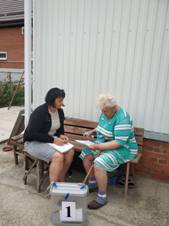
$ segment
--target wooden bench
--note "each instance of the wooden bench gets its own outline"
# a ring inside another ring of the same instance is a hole
[[[14,154],[15,164],[18,164],[18,156],[20,155],[24,156],[24,165],[25,171],[23,179],[25,185],[26,183],[27,185],[27,177],[34,167],[36,167],[37,184],[36,185],[38,193],[39,191],[40,193],[42,181],[43,183],[44,170],[46,171],[48,164],[43,161],[44,160],[36,159],[34,158],[24,151],[23,138],[23,134],[18,134],[21,133],[24,129],[24,120],[23,111],[19,113],[19,114],[13,130],[12,132],[8,143],[14,146]],[[65,122],[64,123],[65,135],[66,135],[71,139],[69,140],[80,139],[86,139],[83,135],[83,133],[90,130],[95,128],[97,125],[97,123],[92,121],[80,119],[72,118],[66,118]],[[130,171],[130,166],[133,164],[137,164],[139,161],[141,157],[142,146],[143,144],[144,129],[140,128],[134,128],[135,132],[136,140],[138,144],[139,148],[139,153],[137,157],[134,161],[131,161],[126,164],[126,170],[125,191],[125,195],[127,195],[128,187],[128,179]],[[75,144],[75,149],[77,152],[81,152],[83,146],[75,141],[74,146]]]
[[[14,150],[14,157],[15,163],[17,166],[18,162],[18,156],[21,155],[23,156],[23,136],[22,132],[24,131],[24,110],[21,110],[19,113],[13,128],[7,143],[8,145],[12,145]]]
[[[39,192],[41,191],[41,187],[44,177],[44,170],[45,172],[47,168],[48,170],[48,163],[40,159],[35,158],[28,153],[24,151],[23,136],[23,134],[22,134],[12,137],[11,139],[9,143],[9,144],[13,146],[14,156],[15,163],[17,166],[18,162],[18,157],[21,156],[24,160],[24,172],[23,181],[26,186],[27,183],[28,175],[31,173],[34,168],[36,168],[36,186],[37,192]]]
[[[37,175],[36,185],[37,191],[40,192],[41,182],[42,184],[43,178],[43,173],[46,165],[43,160],[37,159],[30,155],[24,151],[23,137],[24,125],[24,110],[21,110],[19,113],[15,123],[12,131],[8,140],[8,145],[12,145],[13,147],[14,159],[16,166],[18,163],[18,157],[21,156],[22,160],[24,157],[24,176],[23,178],[24,184],[27,184],[27,178],[32,169],[36,167],[36,177]]]

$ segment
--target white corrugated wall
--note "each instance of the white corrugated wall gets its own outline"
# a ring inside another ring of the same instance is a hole
[[[66,115],[69,116],[96,120],[99,111],[96,107],[96,99],[99,93],[110,93],[117,97],[118,102],[127,109],[133,117],[135,126],[143,127],[147,130],[157,132],[169,134],[169,0],[34,0],[34,72],[33,101],[34,107],[42,103],[45,95],[48,89],[55,86],[66,89],[65,109]]]

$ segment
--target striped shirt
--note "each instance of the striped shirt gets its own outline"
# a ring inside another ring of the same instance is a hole
[[[132,120],[128,113],[122,108],[120,108],[115,114],[112,118],[108,119],[103,113],[100,115],[98,125],[96,129],[97,138],[97,142],[104,142],[108,140],[114,140],[119,144],[129,150],[132,154],[136,155],[138,151],[138,147],[135,139],[133,127],[132,122]]]

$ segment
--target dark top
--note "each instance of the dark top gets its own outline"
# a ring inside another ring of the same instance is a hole
[[[36,141],[48,143],[53,143],[54,139],[53,136],[49,135],[48,134],[49,131],[51,127],[51,117],[48,111],[48,106],[45,102],[45,104],[41,105],[35,109],[32,113],[30,117],[29,122],[24,134],[24,142],[27,141]],[[58,111],[60,122],[60,128],[55,131],[57,132],[53,135],[58,137],[62,134],[64,134],[64,114],[63,109],[58,109]]]

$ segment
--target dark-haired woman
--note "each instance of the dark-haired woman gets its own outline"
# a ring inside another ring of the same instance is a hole
[[[66,174],[71,164],[74,154],[74,150],[72,149],[64,154],[60,153],[55,149],[48,144],[53,143],[58,145],[62,145],[68,142],[68,137],[64,135],[64,114],[62,106],[64,106],[63,101],[65,97],[65,93],[64,90],[57,88],[53,88],[48,91],[45,99],[45,103],[36,108],[32,113],[30,117],[29,122],[24,134],[25,149],[28,153],[36,158],[43,160],[47,162],[51,162],[50,165],[49,175],[50,179],[50,183],[57,182],[57,181],[64,182]]]

